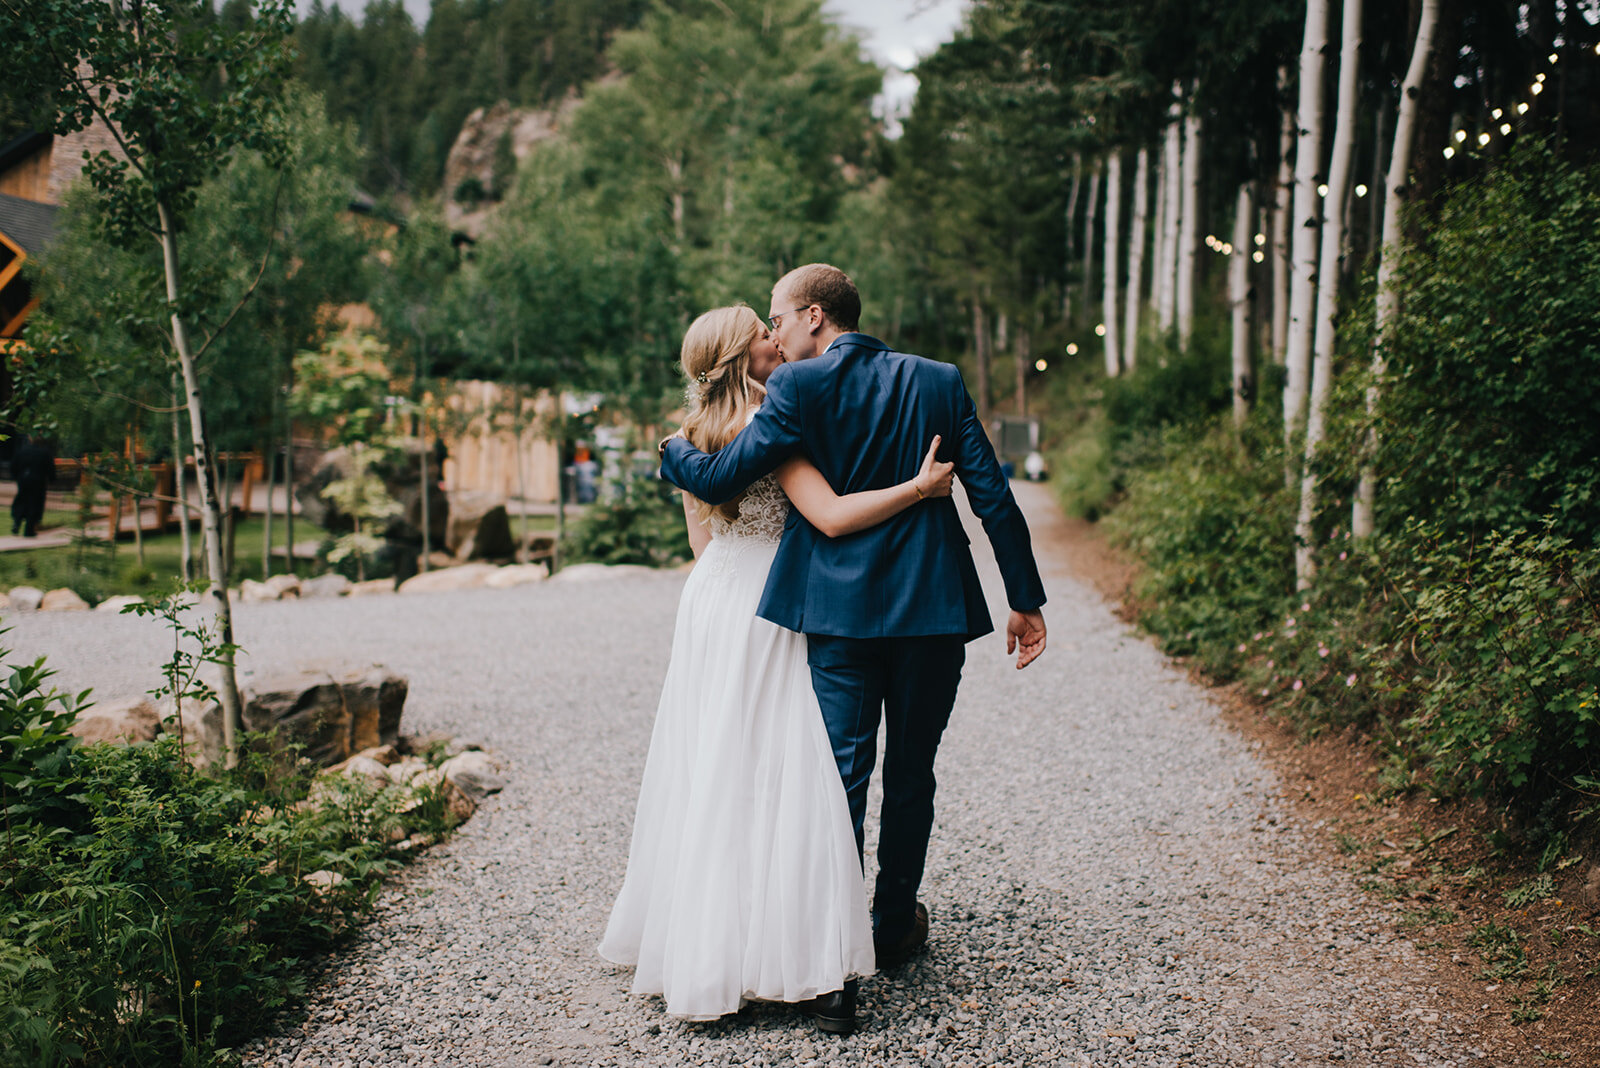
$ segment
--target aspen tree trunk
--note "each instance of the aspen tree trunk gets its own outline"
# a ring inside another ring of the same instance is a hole
[[[1027,373],[1031,356],[1031,341],[1032,331],[1028,326],[1019,327],[1014,363],[1016,382],[1016,415],[1025,417],[1027,413],[1026,392]]]
[[[1182,165],[1183,150],[1181,108],[1176,98],[1179,91],[1174,85],[1174,103],[1170,107],[1164,150],[1164,165],[1167,176],[1164,205],[1164,222],[1161,240],[1163,251],[1159,277],[1157,308],[1159,326],[1163,332],[1172,330],[1176,317],[1176,279],[1179,268],[1179,235],[1181,227]]]
[[[991,414],[990,397],[990,360],[988,319],[982,298],[975,298],[972,305],[974,346],[976,367],[977,404],[980,420],[984,426],[988,426]]]
[[[1366,254],[1370,255],[1377,251],[1378,232],[1384,199],[1381,193],[1384,187],[1384,150],[1388,109],[1386,101],[1380,101],[1376,111],[1372,175],[1368,197]]]
[[[272,530],[274,509],[273,494],[275,486],[276,465],[273,458],[269,434],[268,446],[263,450],[265,471],[265,492],[266,500],[264,512],[262,573],[264,581],[271,576]]]
[[[1180,351],[1188,351],[1192,335],[1198,262],[1198,232],[1200,221],[1200,170],[1202,143],[1200,119],[1190,114],[1184,120],[1185,134],[1182,173],[1182,203],[1177,254],[1176,321]]]
[[[287,573],[297,574],[295,562],[294,516],[295,512],[293,448],[293,414],[291,405],[286,403],[284,407],[284,472],[285,502],[284,517]],[[292,397],[292,364],[291,360],[290,384],[285,390],[285,397]]]
[[[1124,328],[1121,340],[1123,367],[1131,371],[1136,363],[1138,340],[1141,321],[1143,273],[1145,254],[1148,189],[1149,154],[1147,147],[1140,147],[1136,155],[1134,181],[1127,282],[1125,296]]]
[[[1095,159],[1089,176],[1083,236],[1083,306],[1087,310],[1093,307],[1093,268],[1094,236],[1100,190],[1102,167],[1102,160]]]
[[[192,577],[192,549],[190,535],[186,477],[180,411],[177,399],[181,396],[179,375],[175,371],[171,377],[171,388],[174,410],[172,414],[174,479],[174,494],[178,502],[174,509],[180,521],[180,566],[183,583],[188,583]]]
[[[218,695],[222,713],[224,758],[227,768],[237,765],[239,737],[242,729],[241,706],[234,663],[232,618],[224,568],[219,503],[209,457],[209,446],[204,423],[200,390],[185,325],[181,316],[174,310],[170,320],[174,345],[177,352],[186,398],[200,496],[203,539],[208,585],[206,596],[217,625],[216,639],[223,645],[216,661],[219,671]],[[156,201],[168,301],[176,308],[180,295],[177,247],[173,216],[167,203]]]
[[[1155,156],[1156,187],[1154,193],[1155,210],[1152,239],[1149,309],[1157,324],[1163,331],[1167,327],[1161,323],[1160,309],[1163,305],[1163,280],[1170,277],[1170,271],[1166,268],[1167,256],[1166,239],[1167,227],[1167,211],[1166,202],[1169,177],[1165,154],[1165,134]]]
[[[1438,16],[1439,0],[1422,0],[1417,36],[1402,90],[1386,182],[1381,245],[1378,269],[1372,370],[1373,384],[1367,389],[1366,406],[1370,426],[1379,400],[1378,386],[1385,368],[1383,349],[1385,334],[1399,313],[1395,276],[1401,240],[1400,210],[1408,192],[1410,163],[1421,87],[1428,67]],[[1352,513],[1352,534],[1359,539],[1370,537],[1374,533],[1375,475],[1373,460],[1376,449],[1376,430],[1369,430]]]
[[[1316,457],[1324,435],[1327,399],[1331,391],[1341,261],[1344,255],[1355,132],[1362,25],[1362,0],[1344,0],[1336,118],[1321,244],[1305,446],[1299,506],[1295,533],[1297,589],[1308,589],[1316,572],[1312,526],[1317,504]]]
[[[1280,159],[1274,193],[1270,250],[1272,265],[1272,358],[1277,365],[1283,366],[1286,358],[1291,273],[1291,247],[1289,237],[1289,223],[1292,212],[1293,156],[1297,129],[1292,112],[1286,110],[1283,115],[1280,136]],[[1280,70],[1280,86],[1287,81],[1287,72],[1286,68]]]
[[[1249,415],[1249,395],[1253,389],[1251,359],[1252,338],[1250,268],[1251,229],[1255,210],[1251,183],[1242,183],[1237,196],[1232,251],[1229,261],[1229,299],[1232,315],[1232,349],[1233,419],[1236,428],[1242,429]]]
[[[1073,261],[1073,235],[1075,231],[1076,207],[1080,192],[1082,180],[1082,161],[1079,153],[1073,153],[1073,163],[1072,180],[1064,216],[1064,251],[1062,287],[1062,306],[1061,313],[1064,326],[1071,323],[1071,300],[1070,267]]]
[[[1290,442],[1302,424],[1307,404],[1315,297],[1315,273],[1318,261],[1318,237],[1323,205],[1317,191],[1322,137],[1323,79],[1327,41],[1328,0],[1308,0],[1299,75],[1298,125],[1291,218],[1291,250],[1292,268],[1285,362],[1288,374],[1282,402],[1285,440]]]
[[[1103,280],[1102,295],[1104,330],[1104,357],[1107,377],[1116,377],[1121,369],[1118,339],[1119,327],[1118,290],[1119,270],[1121,176],[1121,150],[1112,150],[1106,164],[1106,214],[1104,230]]]

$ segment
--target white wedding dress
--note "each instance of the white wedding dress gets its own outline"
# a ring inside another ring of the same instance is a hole
[[[632,992],[663,995],[669,1014],[708,1021],[737,1011],[747,999],[795,1002],[841,988],[847,978],[870,974],[875,966],[866,892],[844,793],[806,663],[806,638],[755,616],[790,504],[770,475],[750,487],[733,522],[712,517],[710,543],[687,580],[678,610],[672,650],[641,785],[627,872],[598,951],[609,961],[635,967]]]

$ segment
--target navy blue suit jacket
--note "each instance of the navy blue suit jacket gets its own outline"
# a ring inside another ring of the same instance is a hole
[[[797,452],[808,456],[838,494],[891,487],[915,476],[934,434],[942,435],[940,458],[952,463],[995,551],[1011,608],[1032,611],[1046,601],[1027,527],[955,366],[895,352],[867,334],[843,334],[818,358],[778,366],[767,381],[767,398],[751,422],[727,447],[708,455],[679,437],[667,442],[660,477],[712,504],[727,501]],[[870,529],[830,540],[792,510],[757,612],[761,617],[796,632],[859,638],[987,634],[993,627],[956,507],[949,497],[921,502]]]

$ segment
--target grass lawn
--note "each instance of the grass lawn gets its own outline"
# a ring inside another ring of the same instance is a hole
[[[145,538],[143,567],[133,540],[117,542],[114,547],[103,542],[91,545],[22,550],[0,553],[0,588],[29,585],[44,589],[70,587],[92,602],[120,594],[162,593],[171,590],[181,575],[181,537],[177,532]],[[262,517],[253,517],[240,522],[235,539],[235,561],[229,584],[244,578],[262,578]],[[298,542],[323,539],[325,532],[302,519],[295,520],[295,537]],[[198,528],[191,537],[196,577],[204,572]],[[285,526],[280,516],[274,521],[275,548],[281,549]],[[296,572],[303,575],[313,574],[313,561],[296,560]],[[283,572],[283,557],[275,556],[273,573]]]

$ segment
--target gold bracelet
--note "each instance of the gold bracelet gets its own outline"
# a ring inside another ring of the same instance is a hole
[[[919,500],[924,500],[925,498],[919,486],[913,481],[913,488],[916,493]]]

